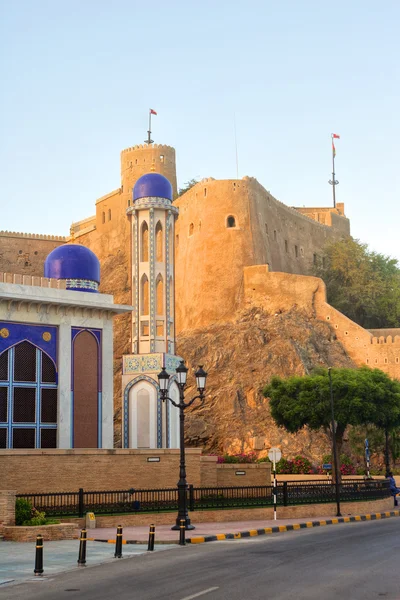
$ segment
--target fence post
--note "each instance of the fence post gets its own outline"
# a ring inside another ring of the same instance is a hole
[[[194,502],[194,488],[192,484],[190,484],[189,487],[189,509],[190,511],[194,511],[195,507]]]
[[[287,481],[284,481],[283,484],[283,505],[286,506],[288,505],[288,486]]]
[[[78,509],[79,513],[79,517],[82,518],[84,517],[84,495],[83,488],[80,488],[79,491]]]

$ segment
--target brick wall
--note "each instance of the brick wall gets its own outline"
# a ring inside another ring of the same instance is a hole
[[[15,489],[17,493],[35,493],[76,491],[80,488],[87,490],[105,490],[137,488],[154,488],[175,487],[179,477],[179,450],[141,450],[119,449],[110,450],[88,449],[61,450],[57,449],[41,450],[0,450],[0,469],[2,484],[5,488]],[[200,463],[201,449],[190,448],[186,450],[187,477],[189,484],[200,486]],[[160,457],[160,462],[146,462],[149,457]]]
[[[75,524],[65,523],[58,524],[41,526],[32,526],[4,527],[3,530],[4,539],[7,541],[26,542],[35,542],[38,534],[42,535],[44,541],[70,540],[77,537],[77,532]]]
[[[5,526],[11,526],[15,524],[15,496],[16,492],[8,490],[0,490],[0,531]]]
[[[260,464],[220,464],[216,465],[217,481],[217,486],[222,487],[253,486],[271,485],[271,465],[268,463],[262,463]]]

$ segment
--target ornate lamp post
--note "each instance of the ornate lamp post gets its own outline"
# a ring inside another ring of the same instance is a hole
[[[178,380],[179,396],[179,404],[168,396],[168,388],[169,376],[164,367],[158,375],[161,397],[163,401],[169,400],[175,407],[179,409],[180,427],[180,466],[178,486],[178,514],[175,526],[172,527],[173,530],[180,530],[180,520],[185,520],[185,530],[191,530],[196,528],[190,522],[187,507],[187,488],[184,439],[184,431],[185,409],[192,405],[198,399],[202,404],[204,401],[204,396],[207,374],[200,365],[195,374],[197,386],[198,394],[188,402],[185,402],[184,395],[188,369],[182,360],[176,370]]]

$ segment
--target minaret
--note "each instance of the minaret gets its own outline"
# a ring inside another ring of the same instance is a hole
[[[172,185],[162,174],[153,172],[144,175],[137,180],[133,190],[133,204],[126,209],[131,229],[131,258],[132,304],[134,308],[132,315],[132,354],[123,357],[124,447],[178,447],[177,434],[178,430],[176,410],[169,404],[162,406],[159,395],[157,375],[163,366],[172,374],[180,360],[175,356],[174,243],[175,220],[179,211],[172,203]],[[171,394],[177,394],[176,383],[172,382]]]

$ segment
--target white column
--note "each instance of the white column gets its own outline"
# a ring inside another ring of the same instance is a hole
[[[112,449],[114,437],[113,430],[113,367],[113,335],[112,320],[104,320],[102,335],[102,414],[101,418],[102,434],[102,448]]]
[[[58,419],[57,423],[58,429],[58,448],[67,449],[71,448],[72,426],[73,428],[72,417],[71,378],[71,326],[68,324],[60,324],[58,331]]]

